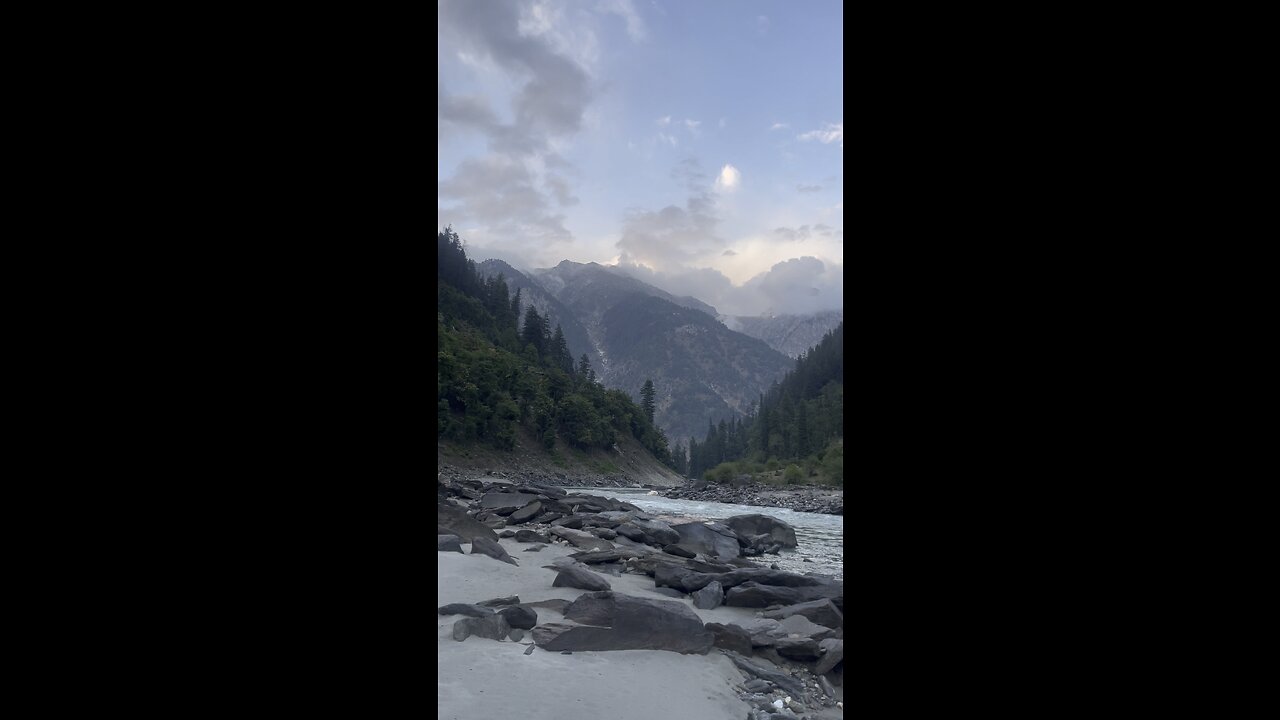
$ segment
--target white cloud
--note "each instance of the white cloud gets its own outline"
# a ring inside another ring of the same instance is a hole
[[[843,123],[827,123],[823,129],[811,131],[798,135],[797,139],[802,141],[817,140],[825,144],[829,144],[833,142],[840,142],[840,147],[843,148]]]
[[[740,185],[741,179],[741,174],[735,167],[730,164],[725,164],[715,182],[716,187],[727,191],[731,191],[735,189]]]
[[[660,118],[656,121],[657,125],[661,127],[667,127],[671,122],[672,118],[668,115]]]
[[[678,140],[676,137],[660,132],[659,131],[658,136],[659,140],[669,143],[673,147],[678,146]]]
[[[701,122],[696,120],[686,119],[685,124],[691,132],[696,132]]]
[[[775,130],[784,129],[790,127],[788,123],[775,122],[770,128],[771,131]]]
[[[643,41],[646,36],[646,26],[630,0],[602,0],[598,6],[603,12],[617,14],[625,20],[627,33],[633,41],[638,42]]]

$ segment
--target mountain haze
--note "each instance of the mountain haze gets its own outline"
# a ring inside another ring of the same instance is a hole
[[[833,310],[799,315],[788,314],[771,316],[720,316],[720,320],[730,329],[761,340],[773,348],[792,358],[796,358],[821,342],[824,336],[843,321],[843,310]]]

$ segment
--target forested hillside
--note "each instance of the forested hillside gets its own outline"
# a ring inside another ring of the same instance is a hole
[[[664,436],[625,392],[602,388],[586,356],[573,360],[560,327],[554,327],[531,306],[521,318],[503,277],[481,278],[474,262],[467,258],[461,239],[450,227],[438,233],[438,437],[461,443],[485,443],[505,450],[514,448],[518,426],[527,427],[548,451],[561,442],[576,448],[611,448],[622,434],[629,434],[664,464],[673,462]]]
[[[745,420],[725,422],[709,426],[702,442],[690,442],[687,461],[681,457],[684,448],[676,447],[674,462],[678,470],[684,467],[689,477],[704,477],[720,481],[742,473],[755,474],[786,468],[787,482],[798,482],[809,476],[835,483],[843,483],[843,325],[842,321],[816,346],[797,360],[796,367],[761,397],[757,408]]]

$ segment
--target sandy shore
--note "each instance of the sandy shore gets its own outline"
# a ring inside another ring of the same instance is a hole
[[[461,616],[438,616],[439,710],[441,720],[484,720],[515,715],[522,720],[653,720],[657,718],[696,718],[700,720],[740,720],[747,716],[749,706],[738,698],[733,688],[746,680],[727,658],[714,649],[709,655],[686,655],[658,650],[558,653],[537,649],[525,656],[526,644],[473,637],[461,642],[452,640],[452,626]],[[516,594],[525,603],[556,598],[573,600],[585,591],[550,587],[557,573],[542,566],[577,550],[552,544],[539,552],[522,552],[531,545],[504,538],[501,543],[520,564],[518,568],[482,555],[470,555],[470,544],[462,545],[468,555],[439,551],[438,604],[472,603]],[[653,578],[625,573],[620,577],[604,576],[617,592],[666,600],[674,599],[653,591]],[[680,600],[707,622],[731,623],[756,617],[752,609],[722,606],[711,610],[695,609],[690,600]],[[563,616],[549,608],[537,608],[539,624],[563,620]],[[527,630],[523,643],[532,642]]]

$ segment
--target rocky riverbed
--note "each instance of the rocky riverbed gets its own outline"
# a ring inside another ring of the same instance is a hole
[[[658,491],[665,497],[756,506],[781,507],[796,511],[843,515],[843,490],[805,486],[783,488],[761,484],[735,486],[706,483]]]
[[[524,718],[613,717],[628,720],[659,716],[764,719],[841,717],[843,694],[843,582],[836,578],[776,570],[748,559],[796,545],[794,529],[766,515],[741,515],[714,522],[666,523],[632,505],[609,497],[575,495],[552,486],[496,480],[445,480],[438,481],[440,717],[501,717],[518,701]]]

